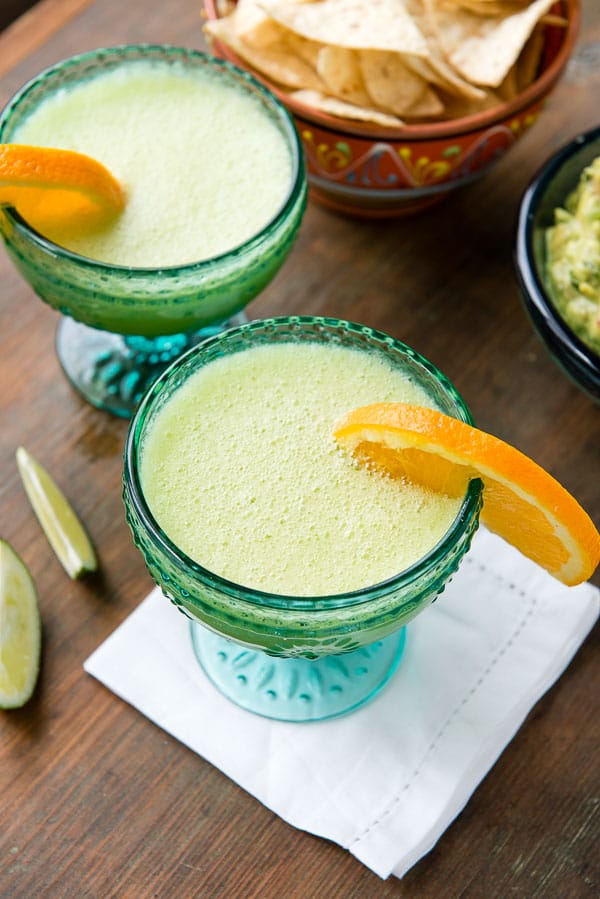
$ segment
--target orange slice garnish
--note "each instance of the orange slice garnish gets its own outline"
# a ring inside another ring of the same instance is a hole
[[[433,409],[400,403],[380,403],[352,410],[335,424],[333,433],[338,444],[358,461],[395,478],[406,478],[433,490],[453,496],[464,495],[470,480],[480,478],[483,484],[483,505],[480,517],[483,523],[565,584],[574,585],[588,579],[600,561],[600,534],[585,511],[568,491],[532,459],[498,438]]]
[[[120,184],[104,165],[89,156],[74,151],[17,144],[0,144],[0,206],[13,206],[27,222],[43,233],[46,227],[57,225],[96,225],[121,211],[125,203],[125,194]]]

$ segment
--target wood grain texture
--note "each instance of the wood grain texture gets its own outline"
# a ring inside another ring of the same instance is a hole
[[[35,5],[35,0],[24,0],[15,3],[12,9],[3,8],[2,13],[6,18],[0,23],[3,27],[11,23],[0,35],[0,75],[5,74],[20,61],[43,45],[53,33],[61,29],[68,20],[89,4],[90,0],[41,0]],[[29,9],[34,6],[35,10]]]
[[[543,698],[436,848],[400,881],[383,882],[337,846],[292,829],[221,774],[83,673],[82,663],[146,595],[152,585],[125,525],[120,493],[121,460],[126,424],[94,410],[75,395],[62,375],[53,349],[57,315],[35,297],[0,251],[0,532],[25,558],[38,584],[44,628],[43,664],[38,689],[25,709],[0,715],[0,895],[10,897],[425,897],[538,897],[546,899],[595,896],[600,889],[597,755],[600,683],[597,628],[555,687]],[[252,316],[294,312],[336,315],[367,323],[407,341],[445,371],[464,395],[478,423],[532,455],[566,485],[600,523],[599,409],[564,377],[536,339],[521,306],[511,261],[518,199],[541,162],[569,137],[598,123],[600,7],[596,0],[584,0],[583,27],[573,60],[536,127],[483,179],[423,216],[391,222],[359,222],[335,216],[311,204],[291,256],[277,278],[249,308]],[[3,34],[0,57],[0,104],[38,70],[62,57],[97,46],[144,40],[203,46],[199,2],[192,0],[151,3],[145,0],[45,0]],[[13,453],[22,443],[50,469],[75,503],[98,548],[103,570],[85,583],[70,583],[50,550],[31,512],[18,478]]]
[[[0,32],[35,4],[36,0],[4,0],[0,6]]]

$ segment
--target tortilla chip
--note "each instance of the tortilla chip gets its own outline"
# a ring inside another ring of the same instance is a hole
[[[233,13],[233,25],[238,38],[252,48],[259,48],[271,45],[276,41],[281,38],[282,28],[260,8],[256,0],[239,0]]]
[[[375,107],[401,117],[412,116],[416,117],[420,115],[427,117],[441,114],[444,107],[438,96],[431,89],[427,80],[410,69],[401,55],[384,51],[359,51],[359,59],[366,90]]]
[[[545,43],[544,29],[539,26],[535,28],[520,54],[516,64],[517,79],[517,87],[518,93],[534,81],[538,74]]]
[[[285,30],[285,34],[286,46],[301,59],[308,64],[313,71],[317,71],[318,58],[322,45],[316,42],[304,38],[290,31]]]
[[[443,120],[449,120],[461,118],[480,113],[498,106],[503,102],[495,91],[485,90],[481,99],[473,100],[467,98],[454,95],[445,95],[442,93],[441,98],[445,106]]]
[[[369,122],[386,127],[401,127],[404,123],[400,118],[372,109],[367,109],[347,103],[336,98],[329,97],[317,91],[309,90],[299,90],[290,93],[290,97],[307,106],[338,117]]]
[[[216,9],[218,17],[224,17],[230,14],[234,11],[235,7],[235,0],[216,0]]]
[[[254,48],[240,40],[236,32],[232,16],[217,20],[211,20],[205,24],[205,30],[209,37],[215,38],[226,44],[255,71],[287,88],[308,88],[318,90],[323,88],[323,83],[317,73],[302,59],[295,55],[287,45],[285,38],[278,42],[276,47]]]
[[[516,62],[520,53],[540,18],[548,12],[556,0],[535,0],[520,12],[510,16],[484,18],[463,10],[448,10],[445,6],[441,6],[433,0],[425,0],[426,8],[440,45],[448,60],[466,80],[481,86],[498,87]]]
[[[449,7],[456,6],[480,16],[490,16],[501,17],[519,12],[529,4],[530,0],[441,0],[437,0],[439,4]]]
[[[326,0],[316,3],[295,4],[278,0],[262,0],[261,6],[271,17],[287,28],[304,37],[322,44],[355,49],[378,49],[424,56],[428,55],[427,43],[413,19],[407,11],[404,0]]]
[[[516,63],[514,64],[508,72],[504,79],[497,89],[497,94],[503,102],[507,102],[513,99],[518,94],[517,71]]]
[[[482,89],[471,84],[460,77],[445,60],[442,56],[433,55],[427,60],[416,57],[406,56],[406,64],[414,72],[435,87],[441,89],[451,95],[475,102],[484,99],[485,93]]]
[[[238,37],[250,46],[255,48],[268,46],[282,39],[287,30],[272,18],[261,8],[259,0],[238,0],[232,12]],[[292,4],[299,5],[309,2],[314,2],[314,0],[289,0]]]
[[[538,74],[545,39],[544,24],[557,18],[549,12],[556,0],[237,0],[217,0],[228,14],[205,25],[206,34],[227,44],[254,73],[290,92],[300,101],[336,116],[398,128],[406,121],[452,119],[489,109],[517,96]]]
[[[437,93],[427,86],[423,93],[412,105],[405,113],[405,118],[410,120],[417,121],[438,118],[445,113],[446,108],[444,103]]]
[[[484,100],[485,94],[482,89],[473,85],[460,76],[445,58],[438,39],[437,33],[424,9],[423,0],[405,0],[408,12],[417,23],[420,30],[426,39],[429,51],[428,59],[409,55],[405,56],[406,63],[416,74],[422,77],[432,85],[460,98],[466,98],[470,100]]]
[[[343,47],[331,46],[322,46],[318,52],[317,71],[326,86],[325,92],[333,96],[352,104],[367,107],[373,103],[366,90],[358,58],[357,51]]]

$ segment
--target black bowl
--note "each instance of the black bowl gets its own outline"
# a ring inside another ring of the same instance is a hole
[[[525,192],[521,202],[518,222],[515,260],[517,276],[527,312],[536,330],[552,357],[576,384],[600,402],[600,355],[582,341],[570,328],[555,308],[544,282],[544,273],[546,265],[544,231],[554,223],[554,209],[563,205],[569,193],[576,187],[583,169],[600,153],[600,125],[573,139],[548,160],[537,174]]]

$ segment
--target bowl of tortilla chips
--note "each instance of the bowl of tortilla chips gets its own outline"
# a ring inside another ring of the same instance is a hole
[[[383,217],[410,214],[428,207],[452,191],[484,174],[536,120],[544,103],[566,65],[574,45],[579,25],[579,0],[236,0],[204,0],[205,30],[212,52],[251,72],[279,97],[292,114],[304,147],[311,197],[338,212],[365,217]]]

